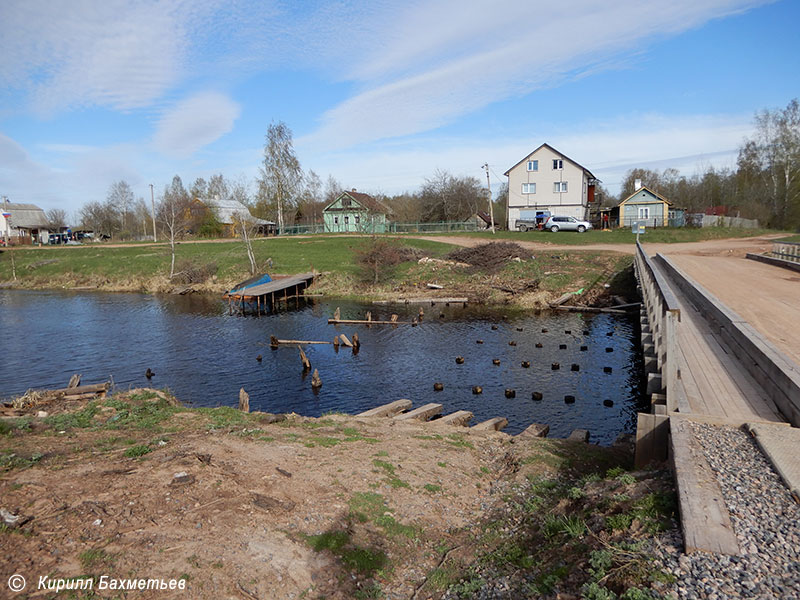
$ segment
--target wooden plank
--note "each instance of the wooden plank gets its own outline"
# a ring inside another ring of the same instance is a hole
[[[412,401],[408,399],[400,399],[357,414],[358,417],[389,417],[410,409],[412,405]]]
[[[91,393],[105,393],[111,385],[107,382],[106,383],[86,385],[68,388],[64,388],[53,390],[41,390],[45,393],[58,394],[63,394],[69,396],[86,394]]]
[[[534,437],[540,437],[542,438],[547,437],[550,428],[549,425],[543,424],[533,423],[524,430],[515,436],[519,438]]]
[[[467,426],[469,421],[473,418],[473,413],[465,410],[460,410],[453,413],[446,415],[439,419],[432,421],[432,423],[437,424],[455,426]]]
[[[345,319],[338,319],[328,318],[328,324],[367,324],[371,325],[376,324],[389,324],[393,325],[402,324],[411,324],[411,322],[401,321],[369,320]]]
[[[410,298],[394,300],[380,300],[372,301],[374,305],[410,304],[428,304],[432,305],[437,304],[447,304],[451,303],[460,304],[458,303],[465,304],[469,301],[467,297],[447,297],[435,298],[418,297],[414,298]]]
[[[442,404],[430,403],[406,413],[401,414],[393,417],[394,420],[401,421],[417,420],[426,421],[435,415],[440,414],[442,410]]]
[[[645,413],[637,413],[637,424],[635,454],[635,468],[640,469],[654,461],[661,462],[667,460],[668,442],[668,426],[669,420],[668,416]]]
[[[352,347],[353,343],[348,339],[346,335],[342,333],[339,336],[340,341],[344,346],[348,347]]]
[[[472,429],[477,430],[490,430],[499,431],[504,428],[508,425],[508,420],[503,417],[495,417],[479,423],[472,427]]]
[[[671,444],[674,470],[678,492],[681,519],[686,554],[698,551],[735,555],[741,554],[729,513],[716,478],[692,432],[690,423],[685,419],[675,416],[670,419]]]
[[[741,418],[731,418],[722,416],[701,414],[690,414],[674,412],[670,412],[669,415],[672,416],[676,415],[692,422],[703,423],[711,425],[726,426],[739,428],[748,423],[764,423],[778,426],[791,427],[791,424],[787,422],[777,422],[765,420],[752,420],[754,419],[744,420]]]

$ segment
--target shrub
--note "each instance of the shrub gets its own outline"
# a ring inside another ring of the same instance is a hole
[[[390,277],[395,266],[403,262],[413,260],[416,256],[415,250],[392,241],[374,236],[355,252],[356,262],[361,268],[361,273],[364,280],[376,284]]]

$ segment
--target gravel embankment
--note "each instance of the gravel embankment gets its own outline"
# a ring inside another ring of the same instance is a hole
[[[673,590],[679,598],[716,600],[745,598],[772,599],[800,599],[800,506],[795,503],[788,490],[748,434],[735,428],[693,424],[694,434],[702,446],[712,469],[717,475],[742,552],[740,557],[699,553],[687,555],[673,553],[668,546],[661,550],[659,558],[666,569],[677,577]],[[674,546],[681,547],[681,541],[678,535]]]

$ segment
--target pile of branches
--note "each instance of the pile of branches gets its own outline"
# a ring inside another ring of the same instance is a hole
[[[458,248],[447,255],[448,259],[468,264],[475,267],[491,271],[501,269],[510,259],[525,259],[530,257],[530,252],[516,243],[508,242],[493,242],[470,248]]]
[[[213,262],[202,264],[187,259],[180,262],[177,266],[176,272],[173,278],[176,282],[186,284],[198,284],[203,283],[216,274],[218,270],[217,264]]]

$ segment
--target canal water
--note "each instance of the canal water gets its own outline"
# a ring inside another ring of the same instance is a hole
[[[417,313],[419,306],[382,307],[341,301],[307,302],[269,316],[228,316],[228,307],[219,298],[199,295],[167,296],[115,293],[0,290],[0,397],[7,398],[33,388],[63,388],[73,373],[81,373],[85,384],[109,380],[122,389],[150,385],[171,390],[180,400],[195,406],[237,405],[240,387],[250,393],[250,409],[317,416],[330,411],[354,413],[400,398],[410,398],[416,406],[435,401],[444,405],[444,413],[462,409],[474,412],[473,423],[499,415],[509,419],[508,433],[515,434],[533,422],[549,424],[551,437],[566,437],[575,428],[589,429],[593,442],[608,445],[621,433],[635,430],[635,414],[645,400],[642,362],[638,342],[638,317],[598,314],[512,312],[482,307],[425,307],[425,318],[419,326],[328,325],[327,320],[339,306],[342,319],[362,319],[368,309],[375,319],[388,319],[393,311],[409,322]],[[296,347],[269,347],[269,338],[331,341],[337,333],[357,334],[362,342],[358,353],[328,345],[306,346],[306,353],[324,382],[318,393],[313,392],[309,375],[304,376]],[[148,367],[156,374],[149,383],[144,374]],[[444,391],[434,392],[433,383],[442,382]],[[482,386],[483,394],[473,395],[472,386]],[[506,388],[515,390],[515,398],[506,398]],[[541,392],[542,400],[532,399],[533,392]]]

